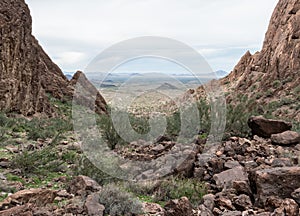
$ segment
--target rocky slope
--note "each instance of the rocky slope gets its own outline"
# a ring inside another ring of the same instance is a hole
[[[44,51],[32,34],[32,21],[29,9],[24,0],[4,0],[0,2],[0,58],[1,62],[0,69],[0,109],[2,110],[20,113],[27,116],[37,113],[44,113],[51,115],[54,111],[49,102],[47,94],[61,100],[71,99],[73,92],[73,87],[56,64],[52,62],[48,55]],[[104,111],[105,103],[100,94],[97,97],[102,108],[96,109]],[[95,92],[96,88],[91,91]]]
[[[299,0],[280,0],[273,13],[265,38],[262,50],[252,55],[249,51],[245,54],[230,74],[221,80],[220,82],[226,92],[229,92],[229,96],[227,96],[227,101],[233,104],[238,103],[242,96],[247,96],[248,100],[253,99],[260,108],[262,114],[271,109],[274,116],[292,119],[300,121],[300,86],[299,88],[300,80],[299,72],[300,70],[300,4]],[[201,86],[196,93],[198,96],[204,93]]]

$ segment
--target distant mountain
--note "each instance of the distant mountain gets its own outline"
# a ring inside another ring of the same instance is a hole
[[[179,89],[177,87],[169,83],[163,83],[162,85],[157,88],[157,90],[174,90]]]

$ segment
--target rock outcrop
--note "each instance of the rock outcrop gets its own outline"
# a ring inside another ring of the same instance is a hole
[[[48,95],[61,100],[71,100],[73,95],[72,87],[69,82],[60,69],[56,64],[52,62],[48,55],[44,51],[32,34],[32,21],[29,9],[24,0],[4,0],[0,2],[0,89],[0,110],[19,113],[28,116],[37,113],[45,113],[51,116],[54,111],[49,102]],[[101,107],[104,107],[105,101],[101,100]]]
[[[245,105],[245,111],[258,110],[260,114],[272,114],[277,117],[282,119],[287,118],[296,121],[300,121],[300,96],[300,78],[299,74],[300,68],[300,4],[298,0],[280,0],[273,13],[263,45],[262,50],[253,54],[247,51],[230,74],[220,80],[219,83],[226,93],[227,103],[234,105],[243,101],[244,105],[246,100],[250,105]],[[188,92],[197,99],[207,97],[204,86],[200,86],[196,91]],[[205,85],[206,87],[215,82],[214,80]]]
[[[248,52],[242,57],[240,61],[230,74],[221,80],[222,85],[232,94],[228,98],[228,102],[236,102],[239,94],[245,95],[256,100],[265,112],[266,106],[273,101],[279,101],[279,103],[275,103],[273,109],[273,114],[279,117],[287,117],[300,121],[300,110],[296,108],[299,104],[299,88],[300,78],[299,74],[300,68],[300,4],[299,0],[280,0],[273,13],[265,38],[262,50],[252,55]]]

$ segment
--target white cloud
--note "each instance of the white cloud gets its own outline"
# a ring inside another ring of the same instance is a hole
[[[67,55],[57,53],[84,52],[86,56],[86,64],[96,53],[117,42],[134,37],[150,35],[174,38],[194,47],[205,46],[204,52],[210,56],[216,56],[221,57],[222,49],[227,47],[238,46],[246,50],[250,46],[260,50],[271,14],[278,0],[189,0],[185,1],[177,0],[109,0],[91,0],[87,1],[81,0],[27,0],[33,16],[33,31],[51,56],[66,55],[57,63],[65,70],[82,69],[83,61],[77,67],[76,62],[67,59]],[[230,69],[227,67],[238,60],[232,57],[220,65],[211,67],[223,67],[218,69]],[[66,45],[60,41],[69,41]],[[60,46],[55,46],[56,42]]]

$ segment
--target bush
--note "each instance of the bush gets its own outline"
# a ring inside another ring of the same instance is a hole
[[[273,83],[273,87],[275,88],[279,88],[281,85],[281,81],[279,80],[275,80]]]
[[[155,194],[154,200],[157,201],[167,201],[171,199],[178,199],[184,196],[187,197],[190,201],[195,207],[199,205],[199,203],[204,195],[206,194],[206,189],[203,183],[196,179],[189,179],[177,177],[170,177],[170,178],[162,182]]]
[[[42,119],[35,118],[25,123],[25,129],[28,134],[28,138],[34,140],[40,139],[53,138],[59,134],[72,130],[72,125],[70,121],[69,120],[59,119],[60,118]]]
[[[57,154],[53,149],[53,147],[49,146],[48,147],[30,152],[26,150],[23,152],[17,155],[12,159],[12,164],[11,162],[12,167],[16,168],[21,170],[22,174],[27,176],[33,174],[41,175],[45,175],[50,172],[57,172],[60,165],[62,165],[64,162],[59,159]]]
[[[75,175],[83,175],[88,176],[95,180],[96,181],[101,185],[107,183],[113,182],[116,179],[114,178],[102,171],[98,168],[92,163],[90,161],[87,157],[83,156],[78,160],[78,161],[76,164],[75,171],[74,169]]]
[[[141,214],[142,212],[142,204],[130,194],[122,190],[115,184],[109,184],[104,186],[100,193],[99,202],[105,206],[105,213],[110,215],[113,216],[123,216],[135,214]]]

